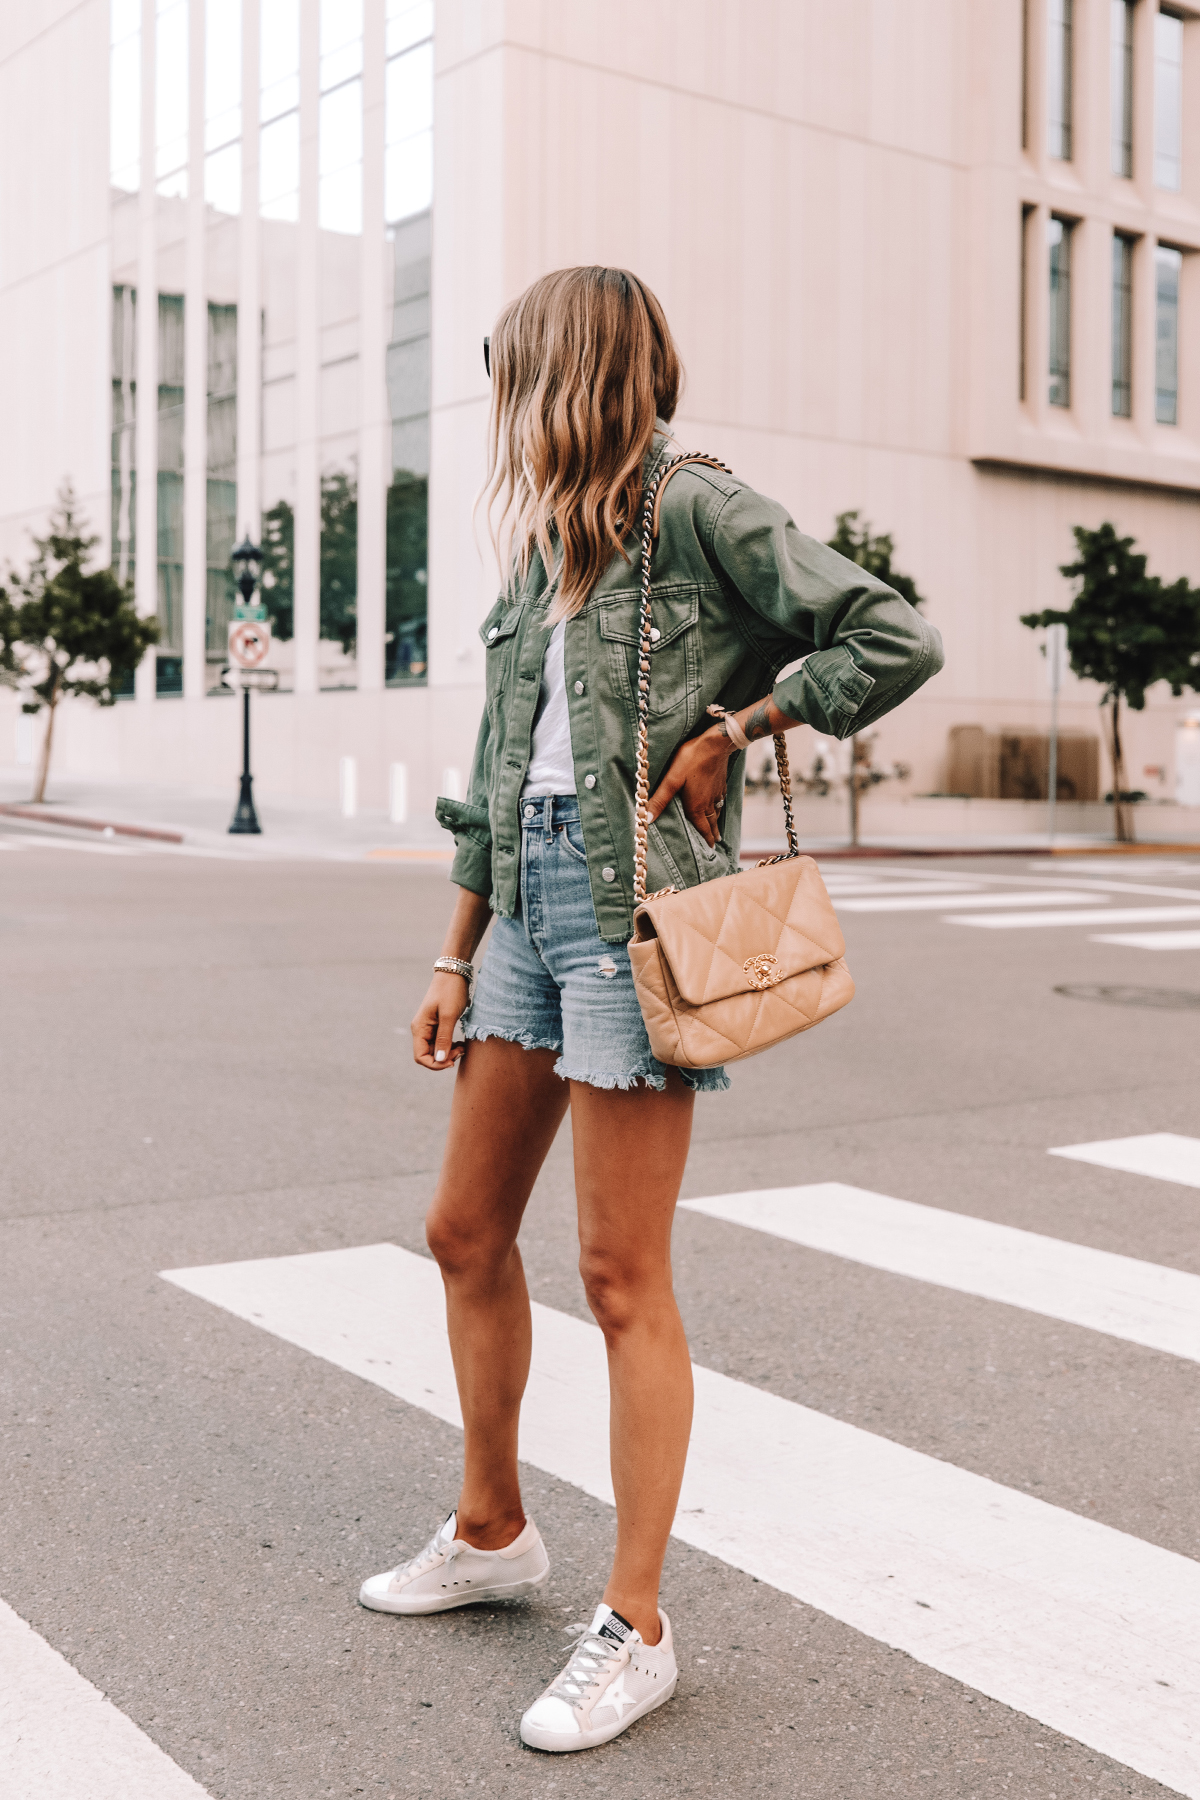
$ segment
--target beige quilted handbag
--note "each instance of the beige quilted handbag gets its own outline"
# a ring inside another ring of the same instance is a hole
[[[651,668],[650,568],[663,487],[677,469],[691,461],[724,468],[714,457],[681,454],[663,466],[647,491],[643,520],[638,702],[634,936],[628,946],[637,994],[655,1058],[668,1065],[695,1068],[712,1067],[755,1054],[818,1023],[851,1001],[855,987],[844,959],[844,938],[815,860],[799,853],[791,806],[790,775],[784,736],[773,737],[789,848],[747,870],[682,890],[671,888],[645,895],[649,792],[648,709]]]

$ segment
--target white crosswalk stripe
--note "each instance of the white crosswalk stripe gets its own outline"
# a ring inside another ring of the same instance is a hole
[[[0,1600],[0,1792],[5,1800],[207,1800],[206,1791],[11,1609]]]
[[[758,1230],[788,1241],[893,1273],[1017,1307],[1200,1363],[1200,1276],[972,1217],[832,1182],[797,1187],[729,1194],[679,1203],[682,1209]]]
[[[1105,904],[1104,896],[1080,891],[1058,891],[1047,889],[1013,894],[1003,892],[971,893],[962,898],[948,899],[943,896],[932,897],[926,893],[893,898],[851,898],[842,905],[841,910],[858,913],[936,911],[943,912],[977,906],[981,908],[1047,906],[1101,906]]]
[[[1200,905],[1189,906],[1141,908],[1112,907],[1099,914],[1093,912],[1043,911],[1007,914],[1001,913],[964,916],[949,915],[949,923],[994,929],[1018,929],[1054,926],[1058,927],[1084,925],[1092,928],[1102,919],[1105,924],[1158,924],[1200,920]]]
[[[1200,1564],[918,1452],[703,1368],[696,1368],[696,1422],[675,1533],[680,1539],[1183,1793],[1200,1797],[1200,1748],[1194,1731],[1200,1697]],[[173,1283],[451,1423],[461,1423],[444,1321],[444,1298],[438,1271],[429,1260],[386,1244],[165,1273]],[[533,1364],[522,1417],[520,1452],[525,1460],[611,1504],[606,1435],[607,1383],[603,1340],[597,1328],[535,1303]]]
[[[1091,937],[1092,942],[1149,950],[1183,950],[1200,949],[1200,930],[1169,931],[1115,934],[1096,934]]]
[[[1200,1138],[1164,1132],[1052,1148],[1049,1154],[1106,1168],[1150,1177],[1200,1189]]]

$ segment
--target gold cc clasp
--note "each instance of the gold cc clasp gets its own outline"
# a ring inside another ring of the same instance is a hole
[[[753,987],[759,990],[765,990],[776,984],[784,978],[783,971],[779,969],[776,957],[769,953],[760,953],[746,959],[743,968]]]

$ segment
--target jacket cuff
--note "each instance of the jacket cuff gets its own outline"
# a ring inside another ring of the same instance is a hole
[[[490,817],[486,807],[441,796],[436,800],[435,815],[437,822],[454,834],[456,851],[451,870],[451,882],[489,899],[492,889],[492,861]]]
[[[490,898],[493,886],[491,849],[481,845],[470,836],[456,836],[456,851],[450,871],[450,880],[456,885],[486,898]]]

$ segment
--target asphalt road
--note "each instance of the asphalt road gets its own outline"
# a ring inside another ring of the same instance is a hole
[[[3,1365],[0,1596],[218,1800],[459,1794],[774,1795],[817,1800],[1113,1797],[1164,1794],[1157,1782],[684,1543],[672,1543],[664,1581],[683,1671],[677,1699],[602,1751],[560,1760],[521,1749],[519,1713],[561,1665],[567,1625],[591,1615],[611,1551],[613,1515],[600,1501],[531,1467],[525,1489],[555,1566],[549,1590],[532,1605],[409,1621],[367,1613],[355,1604],[361,1578],[418,1549],[455,1500],[459,1436],[450,1424],[161,1280],[160,1271],[389,1241],[420,1253],[451,1087],[411,1065],[406,1024],[438,947],[449,897],[444,869],[327,862],[266,863],[37,846],[0,856],[0,1294]],[[1092,941],[1100,928],[975,929],[947,923],[947,911],[843,913],[857,1000],[819,1030],[735,1070],[732,1092],[700,1099],[684,1197],[834,1181],[1200,1274],[1195,1188],[1046,1155],[1052,1147],[1161,1131],[1197,1136],[1200,949],[1151,950]],[[678,1292],[696,1363],[1195,1560],[1200,1365],[1108,1335],[805,1248],[706,1216],[680,1213],[674,1237]],[[577,1271],[567,1126],[537,1187],[521,1242],[535,1298],[587,1319]],[[960,875],[993,891],[1076,881],[1067,871],[1003,860],[852,867],[870,881]],[[1200,867],[1091,863],[1093,877],[1200,895]],[[1177,899],[1105,891],[1105,907],[1181,905]],[[1059,988],[1125,990],[1091,999]]]

